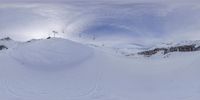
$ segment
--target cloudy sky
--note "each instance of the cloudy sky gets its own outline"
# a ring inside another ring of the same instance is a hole
[[[199,0],[1,0],[0,2],[43,2],[47,3],[51,2],[55,3],[64,2],[89,2],[87,3],[94,2],[113,2],[117,3],[115,2],[120,3],[148,3],[152,2],[157,3],[155,2],[159,3],[157,2],[162,3],[171,3],[169,2],[174,3],[188,3],[195,2],[199,2]]]
[[[193,40],[200,39],[200,11],[200,2],[196,0],[131,0],[64,0],[45,0],[41,1],[29,0],[7,0],[3,1],[1,0],[0,9],[0,29],[1,37],[10,36],[17,40],[27,40],[33,38],[41,38],[50,35],[53,30],[60,32],[59,36],[66,37],[73,37],[83,35],[89,36],[95,34],[98,38],[109,37],[128,37],[132,39],[136,42],[153,41],[170,41],[189,40]]]

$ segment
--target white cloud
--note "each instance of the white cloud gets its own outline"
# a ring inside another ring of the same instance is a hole
[[[131,34],[130,36],[134,38],[141,38],[137,40],[144,41],[148,41],[148,37],[152,41],[168,40],[175,39],[200,39],[198,34],[200,27],[200,21],[197,20],[200,16],[199,9],[200,11],[199,1],[177,0],[112,0],[78,0],[74,1],[70,0],[57,0],[59,1],[51,0],[45,0],[46,3],[20,3],[15,0],[7,0],[9,1],[18,3],[0,3],[0,13],[2,18],[0,20],[0,25],[1,33],[8,33],[15,38],[25,40],[23,39],[37,38],[44,37],[46,33],[48,33],[55,29],[60,31],[65,30],[66,34],[60,34],[63,36],[67,36],[70,34],[74,34],[84,32],[90,33],[100,31],[96,29],[109,27],[115,29],[124,29],[120,32],[126,32]],[[112,30],[107,29],[106,33],[112,33]],[[65,1],[69,3],[58,3],[62,1]],[[57,3],[48,3],[52,1],[53,2],[59,2]],[[28,0],[25,1],[28,2]]]

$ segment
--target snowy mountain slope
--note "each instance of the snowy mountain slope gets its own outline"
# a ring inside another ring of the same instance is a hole
[[[97,48],[91,48],[81,44],[72,42],[68,40],[56,38],[45,40],[37,40],[30,42],[22,43],[11,49],[0,51],[0,59],[1,63],[0,70],[0,99],[7,100],[134,100],[132,99],[142,100],[196,100],[200,98],[199,64],[198,59],[200,59],[200,52],[180,53],[174,53],[168,58],[160,58],[156,56],[148,58],[143,57],[137,58],[129,58],[116,55],[112,55]]]
[[[1,70],[5,70],[1,74],[1,90],[0,98],[7,100],[19,99],[36,100],[34,99],[41,100],[54,100],[58,99],[62,100],[68,97],[72,98],[78,96],[82,97],[84,95],[94,87],[95,85],[96,76],[90,76],[90,74],[95,75],[96,71],[91,69],[92,70],[87,70],[88,68],[87,66],[79,67],[75,67],[83,63],[89,59],[93,56],[93,50],[84,46],[80,44],[74,43],[70,41],[61,39],[52,39],[50,40],[40,40],[22,44],[18,45],[16,48],[10,49],[0,55],[1,63]],[[82,79],[91,80],[89,81],[82,82]]]
[[[0,39],[0,45],[2,45],[6,47],[11,49],[12,48],[13,48],[17,47],[20,43],[20,42],[15,41],[8,37]]]
[[[194,41],[191,40],[189,41],[183,41],[175,42],[165,43],[161,43],[154,45],[150,48],[148,49],[158,48],[162,48],[173,47],[187,45],[196,45],[194,46],[199,47],[200,45],[200,40],[192,40]]]
[[[148,0],[68,0],[65,2],[56,3],[57,0],[46,0],[38,2],[17,2],[19,0],[11,0],[16,2],[4,3],[0,3],[0,37],[11,37],[15,39],[0,39],[0,48],[7,47],[0,51],[0,100],[200,100],[200,66],[199,68],[200,51],[192,52],[171,52],[163,55],[161,51],[149,57],[140,56],[136,53],[147,50],[153,50],[157,48],[167,48],[195,44],[196,48],[200,46],[200,41],[189,41],[177,43],[177,41],[184,40],[198,40],[200,36],[199,31],[200,23],[199,19],[200,15],[199,1],[190,2],[180,1],[168,2],[157,0],[160,2],[142,2]],[[154,45],[163,41],[176,41],[171,43],[165,43]],[[39,39],[50,37],[63,37],[61,38]],[[26,41],[28,42],[19,42],[14,40]],[[26,40],[33,39],[29,41]]]
[[[114,55],[118,54],[118,55],[134,57],[139,57],[141,55],[147,56],[151,56],[157,54],[159,56],[163,56],[165,57],[170,55],[171,54],[167,55],[166,54],[174,52],[191,52],[200,51],[200,41],[198,40],[193,40],[188,41],[173,42],[165,43],[161,43],[150,45],[140,44],[132,42],[119,41],[114,43],[106,41],[102,41],[94,42],[89,43],[89,46],[97,48],[102,50],[111,54],[114,53]]]
[[[150,56],[160,53],[163,55],[164,55],[174,52],[193,52],[200,51],[200,41],[198,40],[194,41],[183,41],[179,43],[164,43],[157,45],[154,46],[144,51],[140,52],[138,52],[139,55]]]
[[[60,39],[51,39],[47,40],[40,40],[43,42],[37,41],[35,41],[21,45],[19,48],[15,48],[15,50],[9,54],[14,58],[14,59],[24,64],[24,66],[29,66],[35,68],[35,67],[40,68],[46,70],[50,69],[53,70],[57,69],[68,66],[81,63],[82,62],[85,60],[86,60],[92,56],[93,51],[84,46],[66,40]],[[50,68],[51,66],[52,68],[52,69]]]

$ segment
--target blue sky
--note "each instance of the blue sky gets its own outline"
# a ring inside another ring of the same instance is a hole
[[[26,3],[34,0],[27,0],[19,2],[21,0],[5,0],[11,3],[0,3],[0,12],[1,16],[0,23],[0,33],[3,33],[2,38],[4,34],[8,34],[18,40],[25,40],[33,38],[39,38],[47,36],[53,30],[61,31],[65,30],[66,34],[61,34],[62,37],[72,36],[79,33],[88,35],[95,34],[100,37],[109,36],[125,35],[134,39],[139,38],[145,41],[151,40],[160,41],[188,40],[192,40],[199,39],[200,25],[200,20],[199,22],[200,15],[199,11],[200,11],[199,1],[191,0],[162,0],[103,0],[95,0],[76,0],[76,2],[71,0],[42,0],[46,3]],[[61,3],[61,1],[65,1],[65,3]]]

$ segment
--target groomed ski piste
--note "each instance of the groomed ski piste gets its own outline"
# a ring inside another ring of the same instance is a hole
[[[91,46],[85,45],[61,38],[53,38],[49,39],[40,39],[27,42],[17,42],[13,40],[1,41],[1,44],[9,47],[0,51],[0,99],[3,100],[198,100],[200,97],[200,82],[199,78],[200,74],[199,72],[200,68],[199,65],[200,53],[199,51],[195,52],[179,53],[181,52],[170,53],[169,57],[165,58],[160,54],[154,55],[151,57],[132,57],[120,56],[114,53],[104,52],[104,50]]]

